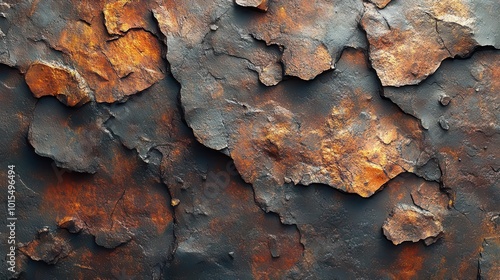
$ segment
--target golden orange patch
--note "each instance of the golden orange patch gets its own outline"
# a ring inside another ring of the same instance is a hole
[[[156,37],[143,30],[131,30],[122,37],[115,39],[110,37],[102,25],[102,19],[97,16],[91,26],[79,21],[71,24],[63,31],[57,47],[71,57],[76,65],[77,69],[87,82],[89,86],[95,93],[96,101],[110,103],[121,99],[126,96],[134,94],[147,88],[164,77],[165,67],[161,55],[161,47]]]

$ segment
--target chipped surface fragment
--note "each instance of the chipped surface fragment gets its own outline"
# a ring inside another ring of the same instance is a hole
[[[322,78],[309,83],[294,81],[283,82],[272,88],[259,88],[257,78],[249,72],[220,73],[220,69],[229,64],[243,69],[246,61],[231,56],[207,55],[212,63],[204,65],[209,69],[189,68],[200,72],[207,71],[217,76],[222,74],[221,79],[209,79],[213,86],[200,89],[207,94],[202,94],[189,87],[182,87],[181,98],[186,114],[186,119],[200,142],[209,147],[220,150],[227,147],[239,171],[247,182],[256,184],[260,180],[269,180],[265,183],[282,185],[287,177],[296,184],[324,183],[344,191],[370,197],[386,182],[406,170],[411,172],[416,164],[421,137],[414,120],[403,114],[395,107],[386,103],[380,98],[374,75],[369,71],[365,56],[360,51],[345,50],[338,64],[339,73],[325,73]],[[310,115],[300,113],[304,106],[317,109]],[[234,87],[244,82],[251,87],[243,89]],[[352,89],[345,85],[358,82],[358,88]],[[192,73],[191,77],[204,77]],[[373,131],[381,131],[374,135]]]
[[[52,232],[48,228],[44,228],[39,230],[35,239],[27,244],[20,245],[20,251],[24,254],[28,256],[35,261],[42,261],[48,264],[53,265],[70,254],[70,245],[62,238]]]
[[[437,240],[443,233],[443,227],[438,219],[431,213],[411,205],[399,204],[393,210],[382,227],[384,235],[396,245],[398,245],[406,241],[416,242],[423,240],[426,245],[429,245],[437,241]]]
[[[152,30],[152,27],[146,16],[148,13],[148,5],[142,1],[132,0],[114,0],[106,2],[103,11],[107,32],[111,35],[122,35],[131,29],[143,28],[147,30]]]
[[[498,188],[498,170],[500,155],[500,150],[497,144],[500,140],[499,118],[497,113],[500,102],[498,93],[500,89],[500,53],[495,50],[476,51],[471,58],[464,60],[445,61],[439,70],[431,77],[420,85],[400,88],[384,87],[384,95],[389,98],[405,111],[419,119],[422,126],[428,130],[429,146],[436,150],[436,157],[443,175],[443,181],[444,187],[455,189],[470,188]],[[451,102],[446,106],[439,104],[443,94],[451,98]]]
[[[499,46],[500,42],[496,36],[484,36],[499,28],[497,23],[493,23],[488,27],[483,25],[481,18],[488,22],[500,5],[497,1],[486,1],[482,3],[475,3],[459,0],[438,1],[434,0],[422,0],[414,2],[397,1],[380,11],[374,4],[365,3],[365,12],[361,20],[361,24],[365,30],[370,44],[370,60],[384,86],[400,86],[417,84],[436,71],[443,60],[450,57],[465,56],[471,52],[475,47],[488,45]]]
[[[165,70],[164,63],[161,57],[161,49],[157,38],[143,30],[133,30],[128,32],[122,37],[112,40],[104,32],[98,21],[90,26],[81,22],[75,22],[63,31],[58,43],[58,48],[69,56],[76,63],[77,68],[94,92],[96,101],[110,103],[121,100],[128,96],[144,90],[164,77]]]
[[[237,4],[244,7],[253,7],[263,11],[267,11],[268,7],[268,0],[235,0],[236,4]]]
[[[56,97],[67,106],[75,106],[84,104],[90,101],[92,97],[90,90],[79,73],[71,69],[49,63],[42,62],[38,62],[33,64],[29,67],[25,77],[27,83],[35,97],[39,98],[45,96],[54,96]]]
[[[436,215],[439,216],[446,213],[450,200],[447,194],[442,191],[437,183],[424,181],[415,189],[411,190],[411,197],[415,205]]]
[[[85,227],[84,223],[80,218],[67,216],[62,219],[58,221],[58,227],[66,229],[71,233],[77,233],[83,230]]]

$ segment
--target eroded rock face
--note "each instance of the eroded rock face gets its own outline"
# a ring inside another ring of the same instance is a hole
[[[120,0],[107,1],[104,6],[103,11],[105,22],[107,32],[111,35],[123,35],[131,29],[144,29],[152,32],[155,28],[152,22],[152,16],[147,17],[147,14],[150,14],[150,3],[145,3],[142,1]]]
[[[252,189],[239,176],[231,160],[220,153],[213,151],[209,152],[198,143],[187,143],[184,149],[171,152],[163,147],[159,148],[164,156],[162,162],[162,176],[173,196],[181,201],[174,209],[178,225],[175,232],[177,244],[175,259],[172,263],[172,277],[178,279],[190,279],[202,275],[209,278],[217,278],[223,276],[232,276],[237,278],[272,279],[286,278],[290,270],[295,270],[303,255],[304,248],[300,242],[299,232],[295,226],[281,224],[277,215],[263,212],[254,202]],[[240,270],[232,270],[233,266],[239,266]],[[177,178],[171,174],[179,174]]]
[[[440,191],[440,187],[438,183],[425,181],[420,184],[417,188],[411,191],[411,197],[415,205],[419,206],[419,207],[432,213],[437,216],[441,216],[446,213],[451,202],[447,194],[442,191]]]
[[[290,180],[297,184],[323,183],[339,189],[366,197],[370,196],[387,181],[406,170],[411,171],[417,163],[420,154],[419,149],[420,137],[416,123],[379,97],[376,81],[368,71],[362,53],[354,51],[345,51],[338,65],[340,74],[329,74],[310,84],[302,84],[298,82],[284,82],[272,90],[260,90],[256,80],[242,75],[231,77],[231,84],[218,83],[219,94],[203,97],[204,103],[187,94],[181,97],[186,110],[188,123],[195,129],[195,134],[201,142],[208,146],[214,143],[224,142],[239,171],[247,182],[253,183],[262,178],[268,176],[278,185]],[[214,56],[211,65],[216,66],[229,65],[236,62],[231,56],[223,59]],[[255,84],[246,91],[232,90],[232,84],[241,79],[240,83]],[[313,117],[298,113],[305,107],[317,109]],[[358,82],[359,88],[350,91],[345,85],[354,82]],[[200,118],[211,121],[198,127]],[[302,95],[303,92],[310,92],[307,97]],[[217,121],[219,117],[223,123]]]
[[[185,61],[200,55],[200,44],[211,31],[210,26],[217,25],[232,16],[233,20],[228,21],[231,26],[228,31],[216,30],[221,34],[239,33],[240,38],[234,37],[232,46],[223,52],[229,53],[244,46],[239,41],[253,41],[252,37],[263,41],[268,45],[276,45],[283,49],[283,56],[281,60],[284,65],[284,73],[291,76],[295,76],[305,80],[310,80],[323,72],[333,68],[342,50],[348,46],[358,47],[363,43],[363,39],[356,27],[363,10],[361,2],[357,1],[338,1],[334,3],[327,1],[316,1],[314,5],[307,1],[273,1],[269,3],[269,8],[265,14],[252,14],[251,10],[247,11],[235,10],[232,6],[231,1],[207,1],[201,8],[196,1],[185,1],[177,5],[170,5],[168,1],[160,5],[154,12],[166,37],[169,48],[167,56],[177,79],[183,80],[183,69],[178,69],[178,65],[184,66]],[[255,65],[261,67],[267,67],[255,62],[258,57],[251,56],[250,61]],[[187,17],[191,11],[200,13],[200,17]]]
[[[159,166],[161,160],[161,156],[156,148],[160,146],[168,146],[175,150],[174,143],[178,139],[187,139],[192,135],[188,127],[183,124],[177,106],[178,104],[177,97],[179,90],[179,86],[172,77],[168,77],[148,89],[139,97],[130,100],[123,104],[115,104],[109,107],[109,112],[111,116],[105,123],[105,127],[115,135],[119,137],[120,140],[127,148],[136,150],[139,156],[146,162]]]
[[[385,0],[361,1],[157,0],[7,1],[0,3],[0,159],[4,166],[15,165],[18,212],[16,277],[62,279],[197,279],[330,279],[332,274],[341,279],[471,279],[480,277],[496,279],[497,242],[500,226],[499,191],[498,70],[498,3],[494,1],[389,1]],[[433,242],[445,232],[446,240],[426,248],[416,241]],[[0,172],[0,181],[8,182],[7,172]]]
[[[347,46],[354,46],[357,33],[356,26],[363,10],[360,1],[317,1],[313,2],[299,0],[297,1],[270,1],[267,13],[261,17],[248,21],[249,29],[256,38],[264,41],[269,45],[273,43],[284,47],[283,60],[285,74],[298,77],[305,80],[311,80],[323,72],[333,68],[342,50]]]
[[[386,8],[384,7],[386,6],[392,1],[390,0],[370,0],[370,2],[374,4],[380,9]]]
[[[389,98],[404,110],[418,118],[423,126],[428,132],[429,146],[433,146],[436,151],[436,156],[443,174],[442,178],[444,187],[453,189],[470,188],[490,189],[498,187],[498,176],[500,151],[497,147],[500,140],[499,118],[497,114],[499,101],[500,54],[496,51],[487,50],[475,53],[470,59],[462,60],[446,61],[434,75],[420,85],[401,88],[384,88],[384,95]],[[443,127],[443,120],[448,125],[447,129]],[[444,96],[450,101],[442,103]]]
[[[425,244],[429,245],[437,241],[437,240],[443,233],[443,227],[440,221],[430,212],[414,206],[404,204],[400,204],[394,208],[382,227],[384,235],[396,245],[406,241],[417,242],[424,239]]]
[[[74,106],[81,105],[88,102],[93,98],[90,90],[79,73],[71,69],[49,63],[37,62],[30,66],[26,74],[26,82],[33,93],[35,97],[39,98],[45,96],[55,96],[63,103],[68,106]]]
[[[176,29],[175,19],[160,11],[156,15],[171,51],[167,55],[172,64],[172,71],[181,83],[187,85],[181,89],[181,100],[186,116],[186,120],[201,143],[211,148],[219,150],[227,149],[246,182],[253,183],[268,177],[268,184],[281,185],[287,181],[304,184],[323,183],[339,189],[366,197],[370,196],[386,182],[402,172],[413,170],[420,156],[419,145],[421,139],[415,122],[390,104],[385,103],[379,96],[376,78],[369,70],[364,55],[359,51],[345,50],[337,66],[338,72],[330,72],[309,83],[297,81],[281,82],[278,86],[271,88],[262,87],[251,70],[245,70],[252,59],[236,56],[230,53],[243,53],[241,46],[229,43],[245,41],[245,37],[237,32],[222,28],[206,33],[184,35],[182,29]],[[255,54],[269,55],[270,50],[251,41]],[[220,25],[238,14],[238,10],[229,10],[219,20]],[[302,114],[303,108],[316,108],[313,115]],[[355,81],[359,84],[355,89],[348,87]],[[228,66],[239,71],[224,71]],[[232,23],[233,29],[241,28]],[[204,22],[195,22],[202,27]]]
[[[105,10],[103,1],[79,1],[74,5],[70,3],[59,4],[55,1],[40,2],[35,0],[32,4],[23,2],[12,5],[4,5],[3,17],[7,20],[2,27],[0,50],[0,62],[27,71],[28,83],[36,96],[55,95],[68,106],[80,105],[89,101],[93,95],[96,101],[110,103],[120,101],[149,87],[163,78],[166,72],[164,62],[161,56],[161,46],[158,38],[148,31],[153,30],[152,17],[149,21],[145,19],[146,9],[141,14],[135,6],[136,1],[117,1],[117,3],[108,3]],[[103,9],[106,16],[106,27],[102,16]],[[62,18],[56,14],[65,14]],[[136,15],[133,19],[129,15]],[[10,24],[15,20],[15,24]]]
[[[172,205],[177,224],[175,228],[176,243],[174,259],[170,264],[167,276],[179,279],[190,279],[202,274],[209,278],[229,277],[244,278],[250,275],[255,278],[280,278],[286,276],[288,270],[294,268],[300,260],[303,250],[296,227],[282,225],[277,215],[264,213],[254,202],[251,186],[242,181],[232,161],[221,153],[207,148],[196,142],[191,132],[181,119],[176,98],[179,89],[172,79],[167,79],[148,89],[141,95],[133,98],[125,104],[116,104],[110,107],[111,118],[104,125],[129,148],[136,150],[140,157],[151,166],[161,165],[161,178],[168,187],[172,199],[161,202]],[[237,271],[231,268],[235,266],[241,267]],[[148,123],[155,124],[149,128]]]
[[[436,71],[443,60],[450,57],[467,56],[476,46],[493,46],[500,47],[500,41],[494,30],[497,30],[499,26],[494,14],[500,7],[498,1],[471,2],[459,0],[440,1],[430,0],[420,1],[396,1],[384,9],[380,10],[374,5],[365,3],[365,11],[361,23],[366,32],[370,46],[370,60],[384,86],[400,86],[417,84]]]
[[[84,223],[80,218],[76,217],[73,217],[67,216],[58,221],[58,227],[66,229],[71,233],[77,233],[81,231],[86,227]]]

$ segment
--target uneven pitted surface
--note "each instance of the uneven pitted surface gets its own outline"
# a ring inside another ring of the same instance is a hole
[[[438,237],[443,233],[443,228],[439,220],[430,212],[418,208],[414,206],[404,204],[400,204],[395,207],[388,218],[385,222],[382,228],[385,236],[396,245],[398,245],[406,241],[416,242],[424,239],[426,245],[429,245],[435,242]]]
[[[4,189],[0,196],[5,210],[15,194],[15,212],[4,212],[1,234],[2,254],[15,245],[16,260],[2,262],[0,277],[9,279],[122,279],[497,279],[500,271],[500,99],[500,26],[497,13],[499,1],[439,0],[398,1],[382,0],[206,0],[145,0],[21,1],[7,0],[0,3],[0,163],[0,182],[15,182],[15,193]],[[17,224],[14,238],[9,230],[13,220]],[[14,165],[15,176],[9,178],[8,167]]]
[[[497,12],[500,8],[499,1],[429,0],[419,0],[415,1],[393,1],[381,11],[372,4],[365,4],[365,12],[361,21],[361,25],[366,32],[370,47],[370,59],[381,81],[383,86],[400,86],[417,84],[436,71],[444,59],[449,58],[466,56],[478,46],[491,46],[500,47],[500,36],[496,33],[500,27],[497,16]]]

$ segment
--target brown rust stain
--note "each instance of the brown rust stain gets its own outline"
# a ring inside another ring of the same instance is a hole
[[[137,159],[128,157],[115,148],[115,155],[111,164],[98,171],[97,175],[89,176],[84,176],[74,173],[63,174],[62,181],[49,185],[44,192],[40,211],[52,213],[58,222],[68,216],[80,218],[89,228],[92,234],[104,230],[119,231],[122,226],[131,230],[154,227],[157,233],[161,234],[173,220],[166,195],[160,190],[152,188],[157,183],[152,179],[136,178],[136,173],[144,170],[138,164]],[[147,186],[148,190],[144,191]]]
[[[423,265],[425,260],[425,256],[424,252],[418,244],[408,244],[402,247],[401,251],[398,255],[394,264],[391,270],[393,274],[395,279],[407,280],[418,279],[419,272],[423,269]]]

